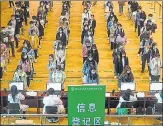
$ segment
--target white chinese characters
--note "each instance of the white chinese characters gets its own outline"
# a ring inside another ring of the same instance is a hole
[[[77,107],[78,111],[79,112],[85,112],[85,104],[81,103],[80,105],[79,103]]]
[[[89,103],[89,110],[87,111],[91,112],[95,112],[96,110],[96,108],[95,103],[91,103],[90,105]]]

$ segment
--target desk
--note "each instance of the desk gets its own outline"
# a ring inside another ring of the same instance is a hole
[[[43,108],[43,101],[42,103],[44,96],[45,98],[45,93],[42,91],[35,91],[37,92],[37,96],[29,96],[25,95],[25,100],[21,101],[22,104],[25,104],[29,106],[29,108],[37,108],[37,114],[41,113],[40,112],[40,108]],[[120,92],[116,92],[113,96],[111,92],[106,92],[109,93],[110,93],[110,97],[105,97],[105,108],[107,109],[107,113],[110,114],[110,109],[112,108],[116,108],[119,102],[119,99],[121,94]],[[144,109],[152,105],[150,104],[152,101],[153,105],[157,102],[156,98],[148,93],[149,92],[145,92],[145,97],[143,98],[138,98],[138,102],[137,100],[136,103],[141,105]],[[66,92],[62,92],[61,95],[61,99],[63,102],[63,104],[66,110],[66,113],[68,113],[68,93]],[[8,92],[6,93],[3,92],[5,91],[1,91],[0,95],[1,101],[1,108],[6,107],[7,105],[7,100]]]

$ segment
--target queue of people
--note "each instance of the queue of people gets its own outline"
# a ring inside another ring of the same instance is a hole
[[[99,82],[98,70],[99,56],[97,48],[94,40],[94,36],[96,25],[96,21],[93,14],[92,15],[91,8],[92,6],[90,2],[86,2],[83,4],[84,10],[83,8],[82,19],[81,23],[82,21],[81,27],[82,31],[81,38],[82,47],[83,65],[83,70],[82,68],[83,76],[83,83],[94,83],[98,84]]]
[[[110,49],[113,50],[112,56],[113,60],[114,70],[114,77],[118,79],[118,88],[119,90],[121,86],[121,82],[134,82],[134,78],[133,74],[129,65],[129,60],[126,53],[125,46],[128,43],[127,38],[125,35],[125,32],[122,26],[118,20],[117,16],[114,14],[114,10],[113,3],[109,1],[108,1],[104,3],[105,5],[105,17],[107,21],[107,29],[108,37],[109,41]]]

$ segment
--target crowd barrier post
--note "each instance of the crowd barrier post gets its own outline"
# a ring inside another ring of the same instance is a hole
[[[156,13],[156,1],[154,1],[154,11],[152,12]]]
[[[159,17],[157,18],[162,19],[162,15],[160,14],[162,14],[161,10],[162,12],[162,7],[159,3]]]

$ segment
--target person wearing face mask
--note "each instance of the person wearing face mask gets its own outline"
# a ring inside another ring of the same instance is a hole
[[[152,43],[152,46],[149,51],[150,60],[153,60],[151,59],[155,58],[156,54],[159,54],[159,51],[157,47],[157,43]]]
[[[144,73],[146,63],[146,61],[149,66],[149,57],[150,59],[149,54],[149,50],[152,44],[152,42],[151,42],[149,37],[144,39],[143,39],[140,44],[140,49],[138,53],[138,57],[141,52],[142,58],[141,56],[142,64],[142,68],[141,72]]]
[[[39,36],[39,31],[38,26],[37,28],[34,22],[35,21],[30,21],[30,27],[28,31],[28,35],[31,35],[33,30],[35,31],[38,36]]]
[[[66,69],[65,68],[66,55],[66,51],[61,43],[59,43],[57,49],[55,51],[55,57],[57,64],[57,65],[61,66],[62,70]]]
[[[7,27],[6,31],[8,34],[8,43],[11,48],[13,58],[14,56],[15,58],[15,54],[14,43],[14,31],[15,31],[13,27],[12,29],[12,24],[11,23],[7,25],[9,26]]]
[[[122,53],[118,47],[116,50],[115,48],[112,55],[114,67],[114,76],[115,78],[121,74],[121,72],[119,68],[120,60],[121,62]]]
[[[92,35],[94,36],[94,34],[96,26],[96,21],[93,14],[92,13],[91,18],[89,21],[90,27],[92,31]]]
[[[127,55],[126,57],[126,52],[124,51],[122,51],[122,57],[120,57],[120,61],[119,66],[120,73],[122,73],[122,72],[125,68],[125,67],[129,65],[129,61]]]
[[[94,38],[91,32],[91,31],[90,29],[86,35],[85,35],[83,40],[83,44],[85,44],[85,41],[88,40],[89,40],[92,45],[94,42]]]
[[[109,34],[110,34],[109,37],[110,46],[111,50],[116,49],[115,37],[114,34],[117,28],[117,24],[115,22],[110,28],[108,35]]]
[[[124,46],[128,43],[127,40],[126,35],[125,37],[124,33],[123,31],[120,35],[119,33],[116,39],[116,40],[115,44],[116,42],[115,46],[119,45],[117,44],[122,44]]]
[[[132,71],[131,73],[131,68],[128,66],[126,66],[123,71],[118,78],[118,88],[121,88],[121,82],[134,82],[134,77]]]
[[[13,29],[14,27],[14,32],[15,34],[15,30],[16,24],[15,15],[11,15],[11,18],[8,23],[9,24],[13,25],[12,26]]]
[[[61,67],[57,65],[56,70],[56,71],[52,73],[52,82],[57,83],[62,83],[62,89],[64,89],[64,82],[66,78],[66,76],[65,72],[61,70]]]
[[[13,77],[13,81],[16,82],[23,82],[25,87],[26,89],[27,87],[27,77],[26,73],[22,70],[22,66],[20,65],[18,65]]]
[[[63,32],[63,28],[61,27],[60,26],[59,31],[56,35],[56,40],[60,40],[63,44],[64,47],[68,46],[67,45],[67,41],[65,33]]]
[[[87,18],[89,20],[91,16],[87,9],[85,7],[84,10],[82,14],[82,21],[81,21],[83,25],[84,18]]]
[[[23,52],[21,55],[21,60],[20,60],[18,65],[21,65],[22,66],[22,70],[27,74],[27,85],[29,88],[30,84],[31,75],[32,73],[30,72],[34,71],[32,69],[32,65],[27,54]]]
[[[122,35],[122,33],[125,37],[125,33],[123,29],[121,24],[118,24],[117,28],[114,34],[115,38],[115,42],[116,40],[118,36],[118,35]]]
[[[52,73],[55,72],[56,68],[56,59],[55,61],[54,56],[55,55],[51,54],[49,56],[48,68],[49,72],[49,81],[52,82]]]
[[[86,83],[92,84],[90,83],[95,83],[99,84],[99,80],[98,73],[97,73],[95,68],[91,68],[88,75],[86,79]]]
[[[81,42],[83,45],[84,37],[89,34],[88,33],[89,30],[88,25],[85,25],[82,32],[81,37]]]
[[[39,43],[39,39],[37,35],[35,30],[32,30],[31,33],[32,33],[29,37],[29,41],[31,46],[34,51],[35,55],[35,62],[37,62],[38,52]]]
[[[150,65],[151,75],[151,81],[154,82],[159,82],[160,77],[161,73],[162,66],[162,62],[160,58],[160,54],[157,53],[155,57],[156,58],[153,58],[150,62],[149,67]]]
[[[83,73],[83,78],[85,78],[87,77],[92,66],[93,67],[98,71],[97,68],[97,63],[93,58],[93,56],[91,52],[90,54],[89,52],[88,57],[87,59],[84,63],[82,71]],[[83,79],[85,80],[87,79]]]
[[[96,44],[93,44],[90,51],[92,53],[93,57],[93,58],[97,63],[98,65],[99,61],[99,54],[97,49]]]
[[[82,51],[83,63],[83,65],[86,60],[88,56],[88,53],[91,48],[91,45],[89,40],[86,40],[86,43],[82,45]]]
[[[105,5],[105,18],[108,19],[110,15],[110,10],[113,10],[113,3],[109,1],[107,1],[107,3]]]

